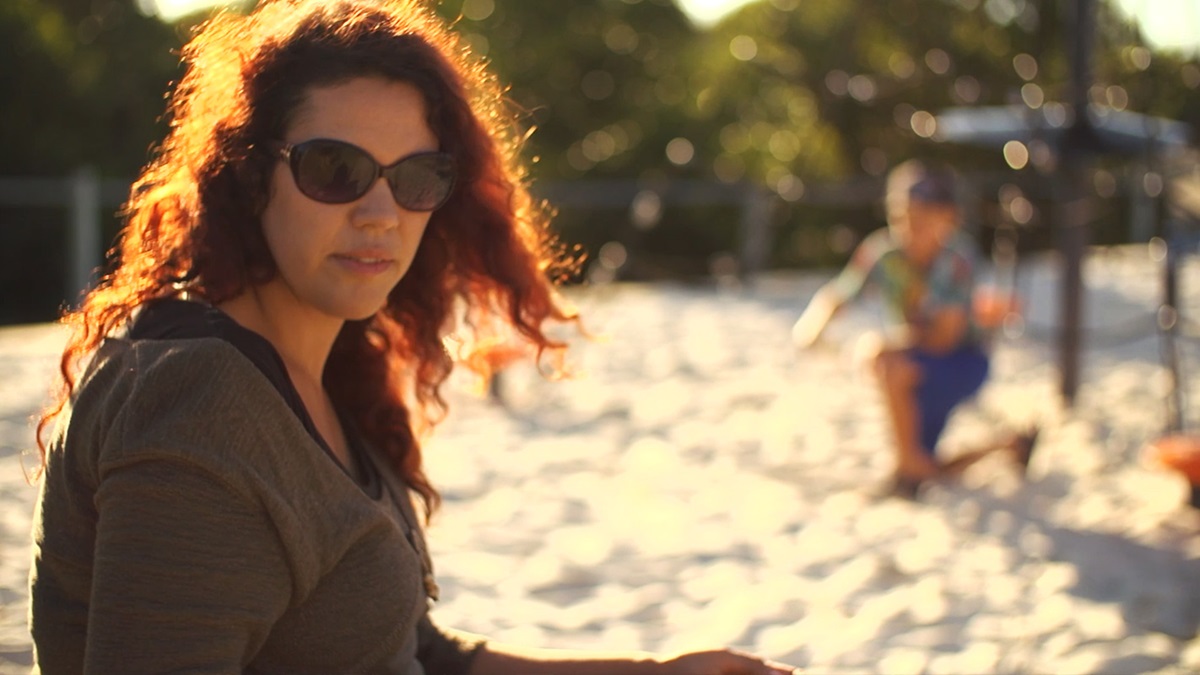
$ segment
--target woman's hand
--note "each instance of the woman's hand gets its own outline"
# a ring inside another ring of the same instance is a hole
[[[712,650],[714,651],[694,652],[671,658],[662,662],[664,675],[792,675],[801,672],[800,669],[778,663],[767,661],[755,656],[733,650]]]
[[[643,652],[621,653],[541,649],[489,643],[484,645],[472,663],[471,675],[560,675],[564,673],[579,675],[791,675],[801,671],[790,666],[766,661],[753,655],[728,649],[688,653],[672,657],[659,657]]]

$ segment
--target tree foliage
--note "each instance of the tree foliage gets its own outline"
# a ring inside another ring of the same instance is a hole
[[[1008,170],[998,151],[932,143],[933,116],[951,106],[1036,105],[1068,100],[1069,0],[757,0],[708,30],[696,29],[671,0],[439,0],[436,10],[453,21],[474,53],[490,63],[531,132],[529,150],[539,184],[619,179],[649,184],[677,178],[762,186],[779,197],[780,236],[796,238],[776,242],[775,264],[805,264],[823,260],[803,252],[829,250],[825,235],[840,226],[865,227],[874,219],[869,204],[815,205],[812,186],[875,180],[891,165],[913,155],[938,155],[970,169]],[[177,51],[196,16],[169,26],[139,10],[145,0],[7,0],[0,4],[0,47],[7,56],[0,70],[0,175],[63,175],[86,163],[110,177],[132,179],[162,132],[163,93],[178,74]],[[1195,59],[1153,51],[1114,9],[1098,1],[1091,100],[1110,107],[1189,121],[1200,117],[1200,68]],[[637,236],[697,257],[734,244],[737,208],[676,212],[687,229],[671,230],[670,212],[656,232]],[[628,208],[589,215],[564,213],[560,225],[575,230],[566,238],[591,245],[630,237]],[[0,207],[0,228],[29,215]]]
[[[86,163],[109,175],[129,177],[146,161],[149,146],[163,131],[158,122],[164,107],[163,96],[168,83],[176,76],[180,39],[176,29],[140,12],[130,0],[8,0],[0,5],[0,41],[9,55],[0,71],[0,88],[7,103],[0,107],[0,175],[52,175],[64,173]]]
[[[697,30],[671,0],[440,0],[436,9],[454,22],[476,54],[490,62],[533,129],[532,150],[540,159],[539,177],[558,179],[639,175],[646,172],[675,171],[728,180],[747,178],[773,186],[791,175],[807,180],[839,179],[874,172],[894,158],[917,152],[928,144],[913,127],[913,113],[964,105],[994,105],[1021,101],[1024,85],[1037,85],[1045,101],[1063,100],[1069,75],[1064,42],[1069,36],[1065,1],[1038,4],[1028,0],[760,0],[747,5],[709,31]],[[3,148],[0,172],[22,174],[65,171],[82,161],[127,176],[145,161],[147,148],[159,134],[164,91],[177,74],[177,52],[190,24],[167,25],[141,11],[135,0],[10,0],[0,6],[0,40],[10,56],[0,74],[0,90],[11,103],[0,108]],[[1096,101],[1176,119],[1192,119],[1200,105],[1200,70],[1195,61],[1149,51],[1133,27],[1100,2],[1094,72]],[[696,149],[692,162],[670,163],[665,150],[674,139],[685,139]],[[1018,56],[1033,58],[1032,75],[1013,66]]]
[[[477,54],[485,58],[511,88],[511,97],[532,127],[531,150],[539,159],[539,176],[552,179],[635,175],[664,164],[666,143],[681,134],[690,121],[681,113],[687,100],[693,96],[689,58],[697,33],[671,0],[523,0],[519,3],[488,0],[445,0],[438,8],[446,17],[457,20],[458,28]]]

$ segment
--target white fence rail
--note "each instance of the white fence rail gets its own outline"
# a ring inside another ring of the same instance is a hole
[[[652,185],[633,180],[595,180],[570,183],[546,183],[537,189],[538,193],[559,208],[609,208],[628,209],[628,217],[640,228],[654,227],[664,208],[672,206],[738,206],[738,271],[747,280],[766,265],[770,252],[773,204],[779,198],[759,187],[748,184],[734,185],[702,181],[673,181]],[[32,207],[65,208],[69,213],[66,248],[68,259],[63,297],[72,299],[96,281],[97,271],[103,263],[102,221],[105,216],[114,212],[128,196],[129,182],[113,179],[100,179],[91,167],[81,167],[67,177],[0,177],[0,207]],[[876,186],[864,184],[811,190],[804,201],[870,202]]]
[[[69,211],[67,251],[69,256],[64,291],[65,297],[72,298],[95,281],[96,270],[102,265],[103,245],[101,241],[102,219],[106,210],[111,212],[124,200],[128,192],[128,182],[99,178],[91,167],[81,167],[66,178],[0,177],[0,206],[65,208]]]

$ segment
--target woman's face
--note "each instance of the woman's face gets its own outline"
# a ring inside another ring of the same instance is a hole
[[[346,204],[328,204],[317,201],[299,192],[286,160],[277,161],[270,183],[270,196],[262,217],[263,232],[279,272],[260,296],[276,306],[269,309],[298,318],[315,313],[339,320],[367,319],[385,305],[388,294],[410,268],[431,213],[408,210],[396,203],[386,179],[377,179],[363,196]],[[312,88],[295,114],[282,142],[293,145],[314,139],[333,139],[361,147],[383,167],[413,154],[438,150],[438,140],[426,123],[426,106],[422,94],[410,84],[378,78],[358,78],[337,84]]]

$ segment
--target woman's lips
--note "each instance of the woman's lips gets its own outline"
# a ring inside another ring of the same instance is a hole
[[[365,252],[338,253],[331,257],[341,267],[356,274],[367,275],[381,274],[390,269],[394,262],[392,258],[383,252],[364,251]]]

